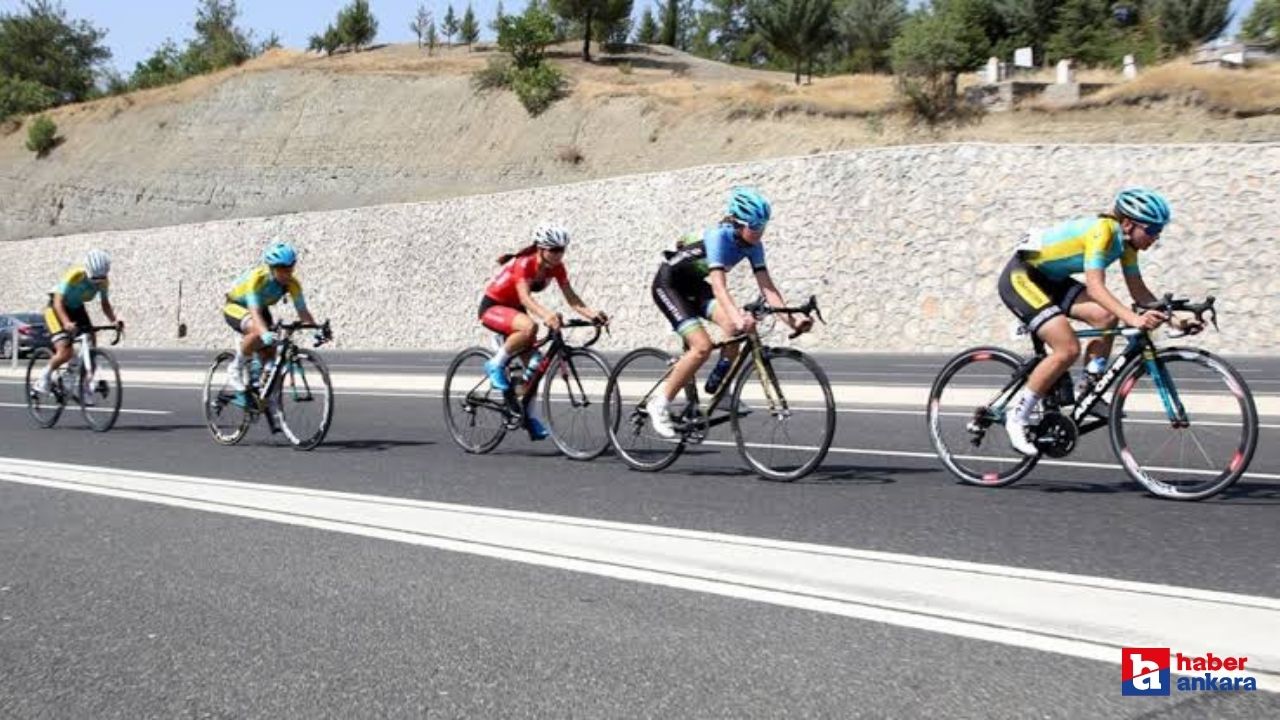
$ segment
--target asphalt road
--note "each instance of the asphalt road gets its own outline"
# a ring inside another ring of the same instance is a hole
[[[723,595],[237,514],[17,482],[0,484],[0,717],[944,717],[1276,717],[1280,696],[1272,693],[1176,693],[1170,698],[1122,698],[1113,662]],[[999,491],[960,486],[932,458],[921,411],[842,406],[833,450],[822,470],[795,485],[764,482],[744,470],[733,447],[699,446],[660,475],[635,474],[609,456],[584,464],[563,459],[548,445],[512,435],[490,456],[468,456],[454,446],[443,424],[439,398],[428,393],[339,393],[330,438],[313,453],[294,452],[256,425],[240,447],[217,447],[203,425],[195,388],[129,386],[119,425],[108,434],[90,433],[73,411],[54,430],[38,430],[27,420],[15,382],[0,381],[0,457],[252,483],[794,542],[1280,599],[1280,418],[1267,417],[1250,475],[1221,497],[1199,504],[1153,500],[1125,478],[1103,437],[1087,436],[1069,464],[1042,464],[1028,479]],[[928,385],[942,358],[919,356],[822,356],[833,383]],[[441,372],[448,356],[392,353],[333,353],[332,368],[388,375]],[[119,354],[127,367],[195,367],[209,358],[203,353],[128,351]],[[1238,362],[1256,393],[1280,393],[1280,362],[1246,357]],[[1272,651],[1279,635],[1260,640]]]

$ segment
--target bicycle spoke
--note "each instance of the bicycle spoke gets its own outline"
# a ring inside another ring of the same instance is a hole
[[[824,458],[834,436],[835,408],[828,381],[816,362],[802,353],[788,349],[772,349],[767,351],[766,373],[762,374],[754,362],[746,363],[734,389],[729,409],[733,415],[732,424],[741,457],[755,471],[767,479],[793,481],[813,471]],[[794,412],[787,407],[789,399],[825,401],[826,412]],[[805,442],[799,443],[794,438],[804,438]]]

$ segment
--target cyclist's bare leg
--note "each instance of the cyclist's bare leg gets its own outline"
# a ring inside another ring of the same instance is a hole
[[[1087,323],[1095,329],[1103,330],[1115,328],[1118,324],[1118,318],[1095,301],[1085,292],[1081,293],[1071,307],[1070,312],[1071,317]],[[1106,358],[1110,356],[1114,338],[1110,336],[1092,339],[1085,348],[1085,355],[1082,361],[1085,365],[1094,357]]]
[[[514,317],[511,323],[512,331],[506,338],[503,349],[507,357],[513,357],[520,353],[526,348],[532,345],[536,337],[537,325],[527,313],[520,313]]]
[[[1066,316],[1059,315],[1044,323],[1036,333],[1046,344],[1050,350],[1049,354],[1034,368],[1027,380],[1026,388],[1043,398],[1063,374],[1068,371],[1080,352],[1080,343]]]
[[[692,380],[698,370],[710,356],[713,344],[711,339],[705,328],[699,325],[692,328],[684,335],[686,350],[673,367],[663,388],[663,395],[669,401],[675,398],[678,393]]]
[[[46,372],[51,372],[66,364],[73,356],[74,350],[74,346],[71,340],[67,339],[61,339],[54,343],[54,352],[51,358]]]
[[[727,311],[722,308],[719,304],[713,301],[712,308],[712,320],[720,329],[724,337],[728,338],[733,336],[737,331]],[[739,352],[740,344],[734,343],[722,347],[720,351],[720,356],[725,359],[732,360],[736,358]]]

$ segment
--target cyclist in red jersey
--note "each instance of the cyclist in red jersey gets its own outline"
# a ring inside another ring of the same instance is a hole
[[[531,315],[536,316],[551,329],[559,329],[562,321],[560,315],[535,300],[532,294],[542,291],[554,279],[571,308],[586,319],[607,323],[606,314],[593,309],[584,303],[571,286],[563,259],[569,240],[568,231],[560,227],[542,226],[535,230],[530,244],[518,252],[502,255],[498,260],[502,267],[489,282],[479,308],[479,318],[485,327],[506,337],[504,345],[485,365],[492,387],[506,392],[510,387],[505,368],[510,359],[532,345],[536,337],[537,325]],[[544,439],[548,433],[540,417],[538,403],[530,403],[528,421],[529,436],[535,440]],[[526,358],[526,366],[531,366],[530,359]]]

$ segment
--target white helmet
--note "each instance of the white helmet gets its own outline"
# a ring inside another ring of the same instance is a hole
[[[543,248],[566,248],[570,240],[569,233],[565,228],[558,226],[543,225],[538,227],[533,234],[533,243],[537,246]]]
[[[96,279],[108,277],[111,267],[111,257],[104,251],[95,249],[88,252],[85,262],[85,268],[89,276]]]

